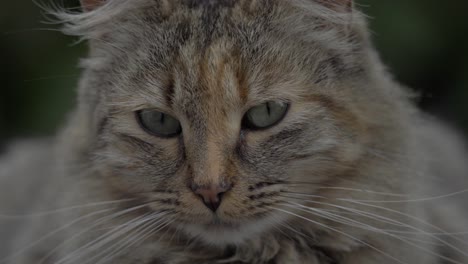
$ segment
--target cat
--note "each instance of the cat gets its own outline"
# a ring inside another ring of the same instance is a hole
[[[396,82],[384,67],[371,43],[365,19],[350,0],[82,0],[83,13],[59,11],[53,12],[64,24],[64,32],[90,42],[89,56],[80,63],[84,70],[79,86],[78,105],[55,140],[14,144],[0,163],[0,208],[6,212],[27,208],[32,214],[2,219],[5,232],[1,242],[8,255],[1,263],[132,263],[153,264],[224,263],[280,264],[293,263],[329,264],[412,263],[468,263],[467,242],[462,240],[468,222],[460,202],[468,175],[467,156],[460,137],[440,122],[418,110],[413,102],[414,94]]]

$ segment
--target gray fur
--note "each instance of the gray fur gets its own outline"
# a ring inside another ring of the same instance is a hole
[[[79,104],[54,143],[33,148],[29,155],[11,154],[3,160],[0,180],[10,182],[20,176],[32,180],[1,185],[3,201],[0,208],[31,209],[35,212],[105,201],[120,201],[106,206],[87,206],[25,218],[25,222],[15,226],[1,240],[12,256],[9,263],[120,263],[171,264],[194,263],[315,263],[319,264],[416,263],[468,263],[466,243],[444,233],[468,231],[461,204],[437,197],[467,187],[465,180],[468,175],[465,150],[456,135],[415,108],[409,92],[393,81],[378,58],[370,42],[363,15],[349,8],[350,1],[323,2],[310,0],[176,0],[109,0],[98,8],[81,13],[54,12],[65,25],[64,33],[78,36],[90,43],[90,54],[82,63],[84,71],[79,88]],[[136,122],[135,111],[153,107],[180,119],[184,134],[177,138],[163,139],[147,134]],[[252,131],[241,128],[242,117],[247,110],[270,99],[291,104],[283,121],[268,130]],[[189,186],[209,186],[215,184],[230,186],[215,217]],[[15,203],[12,186],[40,189]],[[25,246],[39,239],[52,230],[71,223],[68,227],[25,250]],[[441,180],[460,183],[448,191],[437,188]],[[428,201],[404,201],[436,196]],[[50,158],[39,155],[43,150]]]

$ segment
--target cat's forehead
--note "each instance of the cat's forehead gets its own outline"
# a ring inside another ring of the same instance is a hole
[[[166,62],[156,61],[152,58],[137,60],[139,64],[129,67],[129,78],[125,78],[127,82],[120,83],[121,88],[130,92],[135,99],[134,103],[157,107],[165,110],[182,111],[185,116],[193,117],[200,115],[207,117],[216,114],[219,118],[224,118],[236,111],[244,111],[246,107],[251,107],[269,100],[285,100],[294,96],[293,91],[300,87],[298,73],[294,73],[294,76],[288,76],[288,72],[277,65],[289,63],[271,54],[268,63],[256,59],[230,38],[219,38],[202,48],[195,42],[189,42],[181,46],[170,55],[157,57],[165,57]],[[289,70],[295,69],[290,65]]]
[[[123,85],[134,91],[138,89],[151,89],[165,94],[157,98],[172,104],[186,105],[188,100],[197,97],[199,102],[206,101],[210,98],[232,104],[254,99],[260,97],[267,99],[269,93],[280,96],[278,92],[269,92],[277,84],[285,80],[286,73],[283,67],[292,69],[297,61],[291,60],[291,53],[286,52],[276,40],[274,34],[266,34],[268,24],[255,21],[247,22],[226,11],[224,14],[208,18],[204,16],[204,11],[196,11],[201,8],[194,7],[195,11],[191,12],[186,11],[174,14],[166,22],[159,24],[144,24],[139,32],[132,33],[139,36],[131,40],[126,48],[127,57],[123,63],[120,56],[114,57],[121,69],[118,73],[124,73],[124,82],[130,82]],[[169,100],[172,96],[180,94],[180,100]]]
[[[252,106],[270,99],[275,100],[301,96],[298,92],[304,92],[304,84],[310,86],[319,81],[325,79],[335,71],[347,67],[338,52],[331,49],[333,43],[325,43],[320,37],[320,26],[313,35],[305,35],[285,27],[285,22],[278,17],[288,17],[286,8],[276,6],[275,1],[271,1],[250,13],[252,6],[245,7],[245,1],[234,1],[182,0],[174,2],[173,8],[156,5],[140,11],[139,16],[128,16],[127,20],[122,21],[121,27],[109,34],[109,41],[120,47],[111,57],[113,70],[113,82],[133,97],[139,97],[134,101],[142,106],[141,97],[150,100],[149,105],[157,105],[164,109],[194,105],[223,105],[232,109],[245,104]],[[211,107],[204,107],[205,111],[210,111]],[[333,36],[328,31],[326,37]],[[108,46],[104,45],[107,53]]]

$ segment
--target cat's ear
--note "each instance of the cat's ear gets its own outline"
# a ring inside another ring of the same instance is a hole
[[[317,2],[323,5],[332,10],[342,13],[347,13],[352,12],[353,8],[354,2],[353,0],[314,0]]]
[[[99,7],[105,3],[105,0],[80,0],[81,5],[83,10],[86,11],[91,11]]]

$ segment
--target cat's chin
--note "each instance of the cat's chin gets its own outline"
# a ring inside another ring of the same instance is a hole
[[[252,238],[256,237],[272,228],[277,221],[272,221],[271,217],[264,217],[258,219],[232,223],[225,223],[221,221],[214,221],[211,223],[207,224],[187,223],[182,226],[183,230],[190,236],[197,238],[210,245],[216,246],[239,245]]]

